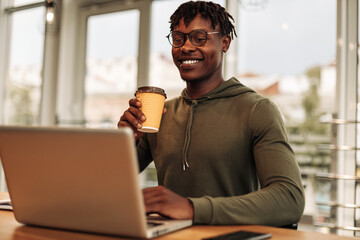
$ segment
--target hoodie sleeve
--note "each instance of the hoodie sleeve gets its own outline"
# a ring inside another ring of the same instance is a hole
[[[229,197],[218,197],[214,198],[207,196],[199,198],[188,198],[192,201],[194,208],[194,224],[252,224],[274,226],[279,226],[297,223],[301,218],[304,208],[305,201],[299,168],[295,159],[294,153],[288,143],[283,121],[279,112],[275,105],[267,99],[261,99],[254,107],[251,113],[249,122],[251,133],[252,149],[258,177],[261,187],[259,190],[245,195]]]
[[[137,151],[139,167],[139,172],[141,172],[152,162],[152,158],[148,140],[147,135],[146,133],[137,143],[137,148],[136,146]]]

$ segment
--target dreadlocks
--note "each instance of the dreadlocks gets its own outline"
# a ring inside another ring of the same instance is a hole
[[[179,25],[180,20],[183,18],[186,26],[188,26],[193,19],[199,14],[206,19],[210,19],[214,30],[219,23],[220,27],[220,32],[223,36],[230,35],[232,39],[234,34],[237,37],[234,25],[231,23],[230,19],[235,22],[232,16],[221,6],[212,2],[200,1],[190,1],[180,5],[176,11],[172,15],[170,18],[170,28],[172,32],[175,27]]]

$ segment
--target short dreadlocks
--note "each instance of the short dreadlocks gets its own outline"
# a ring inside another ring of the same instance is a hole
[[[230,35],[232,39],[234,34],[237,37],[234,25],[231,23],[230,19],[235,22],[232,16],[220,5],[212,2],[202,1],[190,1],[180,5],[176,11],[172,15],[169,22],[170,24],[170,30],[173,31],[175,27],[179,25],[181,19],[183,18],[186,26],[188,26],[193,19],[199,14],[206,19],[210,19],[214,30],[219,23],[220,27],[220,33],[223,35],[221,36]]]

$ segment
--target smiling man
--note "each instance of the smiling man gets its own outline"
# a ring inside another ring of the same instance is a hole
[[[194,2],[190,1],[181,5],[170,18],[170,34],[167,36],[172,47],[173,60],[186,84],[181,96],[166,102],[160,130],[157,134],[145,134],[138,131],[146,117],[139,109],[141,103],[134,98],[129,101],[130,106],[119,119],[118,127],[131,127],[137,140],[137,148],[141,172],[150,162],[154,161],[157,171],[159,186],[142,190],[147,213],[155,212],[175,219],[193,219],[195,224],[256,224],[278,226],[293,224],[300,220],[304,207],[304,195],[298,166],[295,160],[294,154],[288,142],[283,122],[280,113],[273,103],[242,84],[234,78],[225,81],[222,74],[223,62],[223,55],[229,48],[232,38],[236,33],[232,23],[233,19],[224,8],[211,2],[200,1]]]

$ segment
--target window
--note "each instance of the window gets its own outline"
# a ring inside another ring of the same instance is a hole
[[[44,6],[12,13],[12,32],[10,40],[10,50],[8,74],[6,93],[4,117],[4,124],[34,125],[39,123],[39,116],[42,78],[41,73],[42,69],[45,23],[44,18],[45,10]]]
[[[66,35],[62,35],[62,47],[60,51],[59,68],[59,85],[57,103],[57,117],[59,125],[77,125],[89,127],[115,127],[123,111],[127,109],[129,99],[133,97],[138,85],[144,85],[148,83],[147,59],[149,27],[148,29],[150,2],[141,0],[128,2],[119,1],[111,2],[82,0],[70,3],[63,8],[62,32]]]
[[[328,182],[317,181],[313,176],[318,173],[327,173],[331,171],[332,156],[330,151],[319,149],[319,146],[332,143],[331,126],[320,122],[331,118],[335,112],[336,75],[337,6],[337,0],[296,0],[292,1],[282,0],[272,0],[270,1],[256,1],[262,5],[252,5],[255,1],[245,1],[239,7],[238,28],[238,77],[241,82],[274,101],[279,108],[285,121],[291,145],[296,153],[296,158],[300,166],[305,186],[306,205],[304,215],[315,217],[309,224],[326,221],[329,217],[328,207],[318,206],[316,202],[330,202],[330,187]]]
[[[122,110],[128,108],[128,100],[132,98],[137,86],[137,68],[139,20],[139,10],[130,10],[91,16],[88,18],[87,31],[86,71],[85,90],[85,118],[88,125],[97,124],[103,125],[110,124],[111,127],[116,124],[123,112]]]
[[[0,50],[1,55],[0,62],[0,124],[15,125],[35,125],[39,123],[41,96],[42,76],[45,33],[45,8],[41,4],[30,7],[26,7],[16,11],[12,7],[6,8],[9,6],[15,6],[35,3],[35,1],[26,0],[28,1],[6,1],[2,1],[0,5],[1,9],[0,18],[0,41],[1,45]],[[0,163],[0,191],[7,191],[3,170]]]

